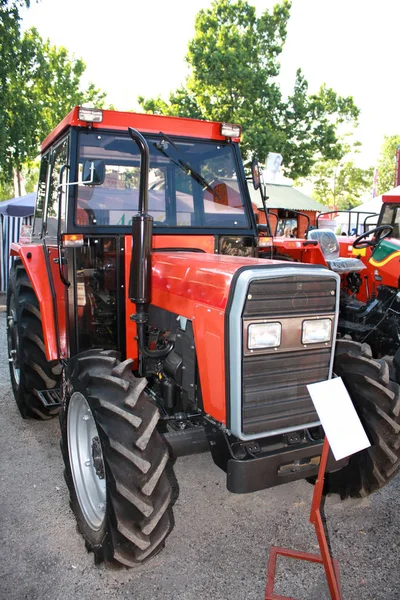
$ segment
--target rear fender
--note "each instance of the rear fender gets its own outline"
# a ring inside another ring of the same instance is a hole
[[[65,308],[66,296],[66,289],[60,280],[58,264],[54,263],[54,258],[58,257],[57,249],[53,247],[48,248],[48,264],[51,271],[54,289],[52,288],[45,256],[45,248],[41,243],[25,245],[15,243],[11,245],[10,255],[21,259],[30,280],[39,303],[47,361],[57,360],[68,356],[68,349],[66,329],[66,312]],[[58,350],[57,337],[59,341],[60,357]]]
[[[294,239],[277,237],[273,239],[273,250],[276,252],[272,255],[279,261],[280,256],[287,257],[291,257],[294,261],[298,261],[303,263],[327,266],[327,264],[321,249],[320,245],[313,240],[299,239]],[[268,247],[264,248],[260,247],[259,252],[260,256],[267,258],[271,258],[271,248]]]

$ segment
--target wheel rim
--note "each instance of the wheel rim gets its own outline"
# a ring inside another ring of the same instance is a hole
[[[106,481],[104,471],[104,462],[97,427],[90,408],[84,396],[76,391],[71,397],[68,410],[67,424],[68,452],[75,489],[79,504],[85,519],[93,530],[98,531],[104,522],[106,509]]]
[[[8,324],[7,322],[8,332],[7,338],[8,340],[8,346],[9,362],[13,378],[18,387],[20,384],[19,351],[19,338],[17,321],[15,300],[14,295],[11,295],[9,307]]]

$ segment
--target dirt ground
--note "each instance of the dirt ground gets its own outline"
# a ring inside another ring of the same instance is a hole
[[[313,487],[303,481],[244,496],[233,495],[226,490],[224,475],[213,463],[209,454],[178,459],[175,470],[180,486],[180,496],[175,507],[176,526],[167,541],[165,550],[148,563],[134,570],[110,570],[93,565],[93,556],[86,552],[82,539],[76,530],[74,517],[69,508],[59,444],[58,420],[43,422],[24,420],[19,415],[12,395],[8,371],[5,328],[4,295],[0,295],[0,597],[5,600],[69,600],[133,599],[138,600],[263,600],[265,595],[266,569],[270,545],[279,545],[315,553],[318,548],[313,527],[308,522]],[[400,600],[400,479],[398,475],[385,489],[367,499],[342,503],[336,498],[327,498],[325,510],[333,553],[339,562],[344,600]],[[330,597],[321,567],[282,558],[278,563],[278,576],[274,592],[301,600],[326,600]]]

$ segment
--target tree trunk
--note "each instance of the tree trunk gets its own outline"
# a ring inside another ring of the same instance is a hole
[[[19,197],[22,196],[22,177],[21,168],[19,165],[13,169],[13,179],[14,195]]]

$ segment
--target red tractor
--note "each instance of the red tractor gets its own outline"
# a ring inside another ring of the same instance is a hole
[[[400,454],[399,384],[389,379],[386,362],[372,359],[368,346],[346,339],[336,341],[340,294],[340,276],[325,266],[257,258],[258,233],[239,149],[240,127],[231,124],[80,108],[76,106],[43,142],[35,217],[31,238],[12,246],[13,263],[7,299],[10,373],[16,402],[23,417],[48,418],[60,412],[61,444],[71,505],[88,549],[94,552],[96,561],[107,560],[133,566],[160,551],[172,526],[171,511],[174,500],[171,464],[174,457],[210,448],[214,461],[226,472],[229,491],[245,493],[317,475],[324,434],[305,385],[332,377],[333,372],[342,376],[373,443],[372,447],[338,463],[330,456],[327,489],[344,497],[366,495],[383,486],[398,470]]]
[[[380,214],[352,211],[338,211],[348,216],[348,230],[351,231],[354,225],[355,237],[344,235],[336,236],[332,230],[323,226],[324,218],[331,215],[337,215],[337,211],[322,213],[317,217],[317,228],[306,227],[306,239],[293,239],[285,237],[275,237],[276,215],[267,208],[265,186],[260,186],[264,209],[262,213],[265,232],[260,235],[258,243],[260,256],[282,260],[324,265],[341,275],[341,294],[338,329],[340,335],[346,335],[359,342],[367,342],[371,347],[374,357],[379,358],[385,357],[392,367],[393,375],[400,379],[400,277],[399,263],[400,251],[399,231],[400,213],[400,196],[395,194],[383,195],[383,206]],[[356,235],[361,229],[362,235]]]
[[[349,212],[349,224],[356,219],[355,237],[337,236],[340,257],[358,258],[363,264],[363,269],[359,272],[349,272],[343,282],[340,331],[349,333],[354,340],[366,341],[371,345],[374,355],[378,357],[387,356],[395,356],[394,363],[399,370],[400,352],[396,355],[400,341],[400,271],[399,267],[400,249],[399,225],[400,221],[400,194],[387,194],[382,197],[383,202],[380,214],[372,217],[377,225],[370,225],[371,217],[359,219],[361,214],[353,211]],[[322,240],[325,235],[333,235],[321,229],[310,234]],[[360,229],[365,231],[359,235]]]

